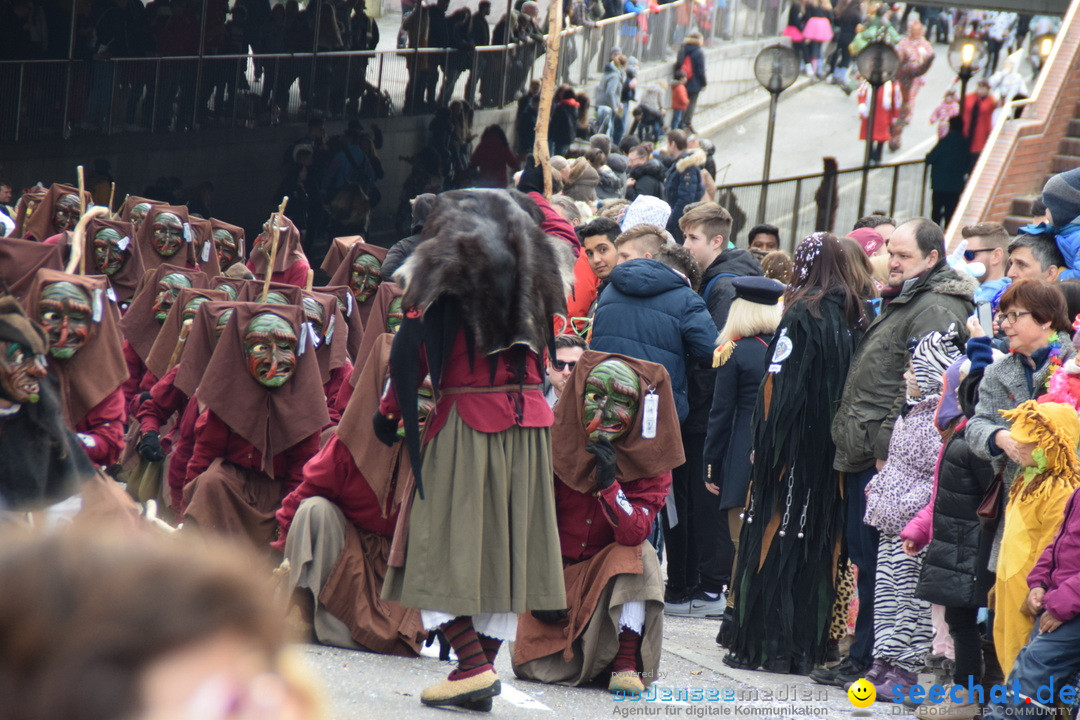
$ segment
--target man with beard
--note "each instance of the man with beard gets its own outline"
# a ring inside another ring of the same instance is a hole
[[[93,468],[73,434],[63,425],[57,392],[45,381],[48,341],[45,332],[29,319],[13,297],[0,298],[0,457],[4,457],[4,470],[0,475],[0,510],[21,511],[37,509],[76,493],[80,481],[93,473]]]
[[[556,507],[568,610],[556,612],[536,611],[520,620],[514,651],[514,671],[521,678],[576,686],[594,681],[609,667],[608,686],[613,692],[640,693],[657,678],[663,630],[664,585],[656,553],[647,540],[671,486],[671,469],[683,461],[678,432],[678,418],[668,376],[663,366],[622,356],[588,351],[581,357],[557,407],[553,434]]]

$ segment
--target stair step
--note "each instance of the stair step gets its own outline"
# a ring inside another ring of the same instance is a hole
[[[1061,155],[1072,156],[1080,156],[1080,138],[1065,137],[1061,142],[1059,152]]]
[[[1065,172],[1080,167],[1080,156],[1070,155],[1058,155],[1053,158],[1053,162],[1052,166],[1055,173]]]
[[[1069,137],[1080,137],[1080,120],[1073,119],[1069,123],[1069,124],[1067,133]]]
[[[1013,199],[1010,211],[1010,215],[1024,217],[1030,217],[1032,214],[1032,203],[1041,196],[1036,195],[1031,196],[1019,197]]]
[[[1010,235],[1014,236],[1019,233],[1019,228],[1027,225],[1032,222],[1030,215],[1025,215],[1025,216],[1010,214],[1001,221],[1003,225],[1009,233]]]

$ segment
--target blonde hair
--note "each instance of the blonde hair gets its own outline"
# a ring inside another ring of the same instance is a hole
[[[722,345],[731,340],[753,336],[765,333],[774,333],[779,324],[783,314],[783,305],[779,303],[767,305],[736,297],[732,302],[726,322],[717,339],[717,344]]]
[[[883,285],[887,285],[889,273],[888,268],[889,256],[885,253],[868,258],[872,269],[872,279]]]

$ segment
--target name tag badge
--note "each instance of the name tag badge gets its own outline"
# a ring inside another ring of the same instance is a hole
[[[130,237],[126,236],[120,240],[117,244],[118,249],[122,252],[127,250],[130,245],[131,241]]]
[[[654,392],[650,392],[644,397],[643,410],[642,437],[646,439],[654,439],[656,436],[658,409],[658,395]]]
[[[192,242],[192,234],[191,227],[189,223],[183,223],[183,235],[185,242],[190,243]]]
[[[96,288],[93,293],[92,310],[92,321],[96,323],[100,323],[102,319],[104,310],[103,308],[104,302],[104,290],[101,288]]]
[[[209,261],[210,257],[211,246],[212,242],[208,241],[203,245],[201,256],[201,262],[205,263]]]

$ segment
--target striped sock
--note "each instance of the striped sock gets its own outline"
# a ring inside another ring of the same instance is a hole
[[[641,636],[637,633],[631,630],[623,628],[618,636],[619,644],[619,648],[612,662],[612,668],[614,672],[627,671],[637,671],[637,655],[641,640]]]
[[[493,665],[501,646],[502,641],[478,633],[479,641],[487,658],[488,663]]]
[[[473,625],[471,616],[460,616],[441,627],[445,635],[457,655],[458,659],[458,667],[448,676],[452,681],[471,677],[492,668],[487,656]]]

